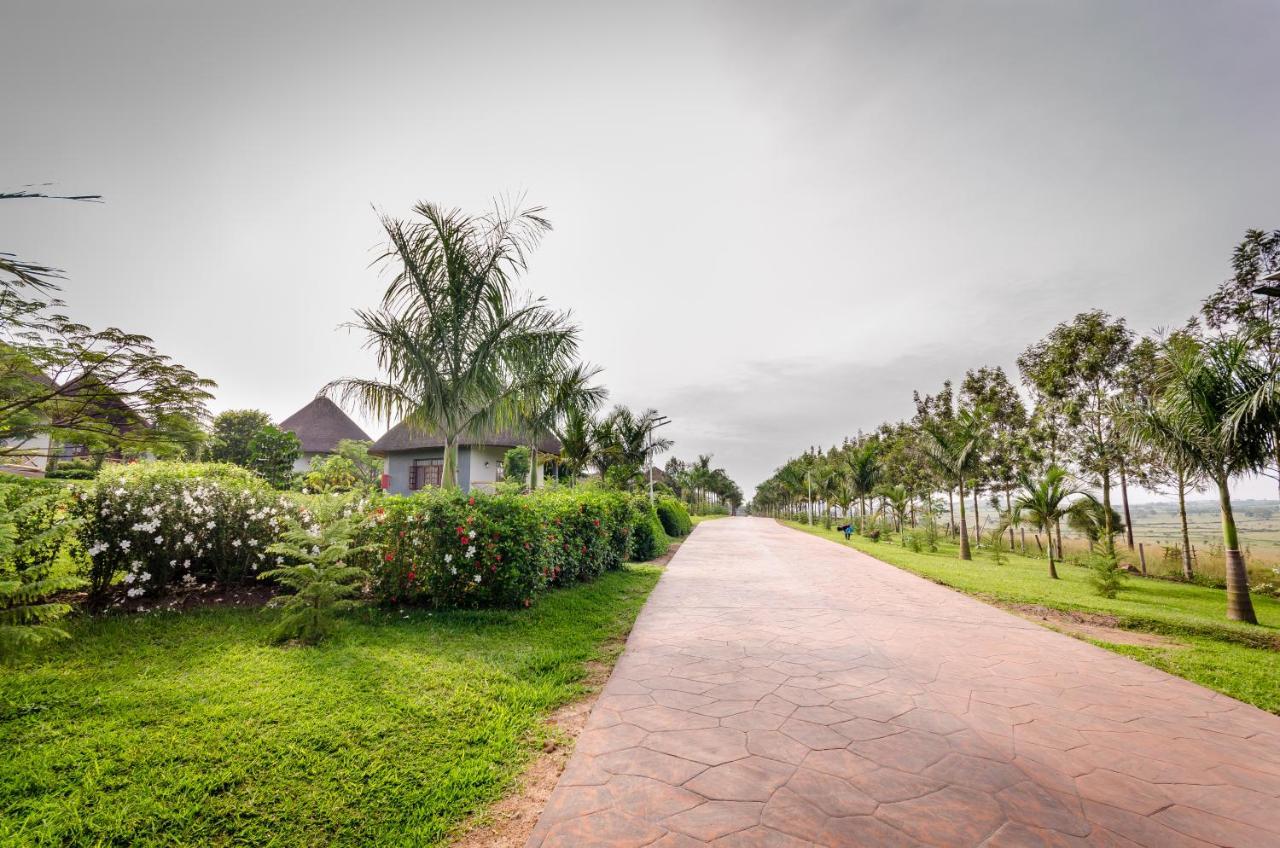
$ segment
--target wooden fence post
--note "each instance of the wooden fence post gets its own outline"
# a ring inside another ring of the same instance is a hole
[[[1025,535],[1025,528],[1020,528],[1021,544],[1021,553],[1025,556],[1027,552],[1026,540]]]
[[[1033,535],[1034,537],[1039,551],[1042,555],[1044,553],[1044,549],[1039,537],[1038,533]]]
[[[1143,542],[1138,542],[1138,550],[1140,558],[1142,576],[1147,576],[1147,567]]]

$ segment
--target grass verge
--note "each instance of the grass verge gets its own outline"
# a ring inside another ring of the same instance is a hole
[[[1170,647],[1121,645],[1094,639],[1095,643],[1280,715],[1280,600],[1256,594],[1253,599],[1260,623],[1256,626],[1226,621],[1225,591],[1191,584],[1148,578],[1128,577],[1116,599],[1102,598],[1092,591],[1086,567],[1059,563],[1060,580],[1049,579],[1046,559],[1007,554],[1004,565],[996,565],[987,550],[979,549],[971,562],[958,560],[955,544],[943,543],[937,553],[918,553],[889,542],[874,542],[856,535],[846,542],[842,533],[798,522],[782,522],[788,526],[859,550],[887,563],[997,605],[1026,605],[1104,616],[1117,627],[1160,634],[1174,641]]]
[[[73,640],[0,673],[0,844],[261,845],[441,845],[468,816],[502,795],[541,745],[546,715],[582,694],[587,663],[612,660],[659,574],[655,566],[629,566],[594,582],[550,593],[531,610],[470,612],[372,611],[347,622],[333,639],[315,648],[276,648],[265,641],[275,614],[243,609],[123,616],[77,622]]]

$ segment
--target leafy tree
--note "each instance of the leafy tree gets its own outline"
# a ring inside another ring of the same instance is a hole
[[[378,308],[358,311],[351,326],[364,331],[385,377],[378,379],[346,378],[326,386],[377,418],[399,418],[412,427],[442,435],[444,443],[443,489],[457,488],[457,455],[459,438],[518,423],[518,400],[527,394],[536,375],[558,371],[575,358],[579,331],[566,315],[550,310],[543,300],[517,297],[511,283],[526,268],[527,256],[551,227],[540,207],[515,211],[496,207],[490,214],[475,216],[423,202],[414,208],[415,219],[403,220],[383,216],[381,222],[389,243],[380,260],[394,272]]]
[[[384,466],[383,457],[373,456],[368,453],[373,442],[365,440],[343,439],[336,444],[334,454],[351,463],[361,481],[376,486],[380,483],[381,476]]]
[[[1067,472],[1059,466],[1050,466],[1040,478],[1024,476],[1021,481],[1021,490],[1015,498],[1011,519],[1016,523],[1028,523],[1039,529],[1047,535],[1069,515],[1076,498],[1090,500],[1094,497],[1085,490],[1074,487]],[[1058,578],[1054,556],[1054,547],[1052,543],[1048,548],[1049,576],[1054,579]]]
[[[518,446],[512,448],[505,453],[503,460],[504,479],[515,482],[527,479],[531,471],[530,448],[523,446]]]
[[[370,485],[368,478],[351,460],[344,456],[335,454],[327,456],[318,456],[312,459],[309,470],[302,477],[302,486],[305,491],[313,493],[331,493],[346,492]]]
[[[360,513],[352,514],[309,527],[291,517],[278,542],[269,547],[268,551],[285,559],[285,564],[261,574],[259,578],[272,580],[294,591],[283,602],[283,616],[273,632],[275,641],[297,640],[311,645],[331,634],[338,613],[354,608],[358,604],[354,599],[369,580],[369,572],[358,564],[358,556],[371,547],[355,543],[365,517]]]
[[[999,366],[974,369],[967,372],[960,388],[960,407],[983,415],[989,426],[982,463],[984,481],[996,492],[1004,493],[1006,511],[1012,508],[1012,491],[1016,485],[1020,475],[1028,471],[1029,423],[1028,413],[1015,387]],[[979,523],[977,507],[977,486],[973,491],[975,524]],[[1013,544],[1012,527],[1009,527],[1009,545]]]
[[[1120,376],[1129,359],[1134,338],[1122,319],[1114,319],[1101,310],[1077,314],[1072,321],[1057,325],[1046,338],[1029,348],[1019,359],[1019,366],[1026,380],[1034,385],[1040,394],[1060,410],[1072,431],[1076,457],[1080,467],[1096,477],[1100,485],[1107,521],[1111,517],[1110,494],[1112,476],[1121,460],[1121,437],[1117,430],[1118,400],[1123,388]],[[1113,552],[1110,540],[1114,535],[1107,529],[1109,553]]]
[[[252,458],[251,443],[256,434],[265,427],[271,426],[271,419],[264,411],[247,410],[228,410],[217,415],[213,420],[211,437],[209,447],[209,456],[212,461],[229,463],[252,469]]]
[[[249,467],[278,489],[288,488],[293,479],[294,465],[301,452],[301,441],[295,433],[278,429],[270,424],[258,430],[251,439],[249,445]]]

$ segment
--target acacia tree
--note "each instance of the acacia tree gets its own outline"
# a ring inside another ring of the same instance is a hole
[[[528,376],[562,369],[577,353],[578,329],[565,314],[552,311],[543,300],[517,297],[512,282],[526,269],[528,254],[551,227],[540,206],[516,211],[496,204],[492,212],[477,216],[429,203],[419,203],[411,220],[381,217],[389,244],[378,260],[393,272],[378,308],[358,311],[350,326],[364,331],[384,377],[380,379],[345,378],[324,387],[378,419],[401,419],[412,428],[441,435],[444,443],[443,488],[457,488],[457,444],[462,437],[517,423],[517,399],[528,391]]]
[[[1099,310],[1077,314],[1072,321],[1057,325],[1046,338],[1028,348],[1018,360],[1024,378],[1061,411],[1071,429],[1078,466],[1097,478],[1101,489],[1105,518],[1109,524],[1112,516],[1110,494],[1113,474],[1122,462],[1120,437],[1117,427],[1117,402],[1123,388],[1120,375],[1128,360],[1132,344],[1132,336],[1123,319],[1115,319]],[[1113,527],[1107,526],[1108,554],[1112,553]],[[1127,503],[1127,492],[1121,493]]]
[[[204,420],[214,384],[159,353],[151,338],[112,327],[98,331],[65,316],[57,282],[63,276],[57,269],[18,258],[12,253],[0,253],[0,459],[51,458],[55,443],[80,445],[99,456],[112,452],[137,454],[189,443],[191,433],[190,422]],[[0,192],[0,200],[47,198],[40,192]],[[96,200],[97,196],[78,196],[59,199]],[[48,435],[48,445],[35,437]]]

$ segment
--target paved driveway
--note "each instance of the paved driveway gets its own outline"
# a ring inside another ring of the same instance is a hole
[[[648,602],[531,839],[530,846],[781,846],[1151,846],[1280,846],[1280,718],[1015,617],[838,545],[756,518],[705,522],[681,548]]]

